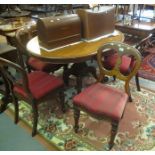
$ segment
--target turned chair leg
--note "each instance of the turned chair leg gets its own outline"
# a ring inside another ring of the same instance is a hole
[[[77,89],[77,93],[80,93],[82,89],[82,76],[78,75],[80,76],[77,76],[76,80],[77,84],[76,89]]]
[[[64,113],[66,111],[65,106],[65,101],[64,90],[61,90],[59,94],[60,98],[60,102],[62,111]]]
[[[132,102],[132,99],[130,89],[129,85],[125,85],[125,90],[128,95],[128,101],[131,102]]]
[[[113,81],[116,81],[116,76],[113,76]]]
[[[129,102],[132,102],[133,101],[131,95],[129,95]]]
[[[6,109],[9,102],[8,101],[7,97],[4,96],[1,100],[2,103],[0,105],[0,113],[4,112]]]
[[[18,99],[15,97],[13,97],[13,100],[15,108],[15,121],[14,119],[15,124],[17,124],[19,120],[19,110]]]
[[[75,123],[74,130],[77,134],[79,128],[79,124],[80,110],[78,108],[74,107],[74,119]]]
[[[10,88],[9,90],[10,86],[10,85],[8,81],[4,75],[3,77],[3,74],[1,72],[0,70],[0,77],[1,77],[3,81],[0,82],[4,85],[5,91],[3,95],[4,95],[1,100],[0,109],[0,113],[4,112],[6,110],[8,103],[12,102],[12,98],[10,94]]]
[[[37,106],[35,102],[32,103],[33,115],[33,124],[32,133],[32,137],[34,137],[36,135],[37,131],[38,115],[38,110]]]
[[[139,78],[137,73],[135,76],[136,85],[137,87],[137,91],[142,91],[140,89]]]
[[[109,143],[109,150],[111,150],[114,145],[114,141],[117,133],[119,122],[117,121],[112,121],[111,125],[112,123],[111,136]]]
[[[15,117],[14,115],[15,119],[14,117],[14,123],[17,124],[19,120],[19,108],[18,99],[15,95],[13,91],[11,91],[11,96],[15,109]]]
[[[95,79],[97,79],[96,69],[92,66],[88,66],[87,68],[87,72],[92,74]]]
[[[31,73],[31,69],[29,65],[27,65],[27,69],[28,73]]]

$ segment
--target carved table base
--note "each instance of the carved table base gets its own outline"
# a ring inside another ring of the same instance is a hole
[[[72,75],[76,76],[77,78],[77,82],[76,80],[77,84],[77,91],[78,93],[81,92],[82,86],[82,77],[88,74],[89,73],[91,73],[97,80],[96,70],[93,66],[89,66],[84,62],[80,63],[77,63],[73,64],[71,68],[64,71],[64,73],[63,78],[66,85],[68,85],[69,80],[69,76]]]

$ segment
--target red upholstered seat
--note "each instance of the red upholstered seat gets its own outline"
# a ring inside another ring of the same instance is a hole
[[[55,89],[60,87],[63,86],[63,81],[52,75],[50,75],[44,72],[39,71],[35,71],[28,74],[28,79],[29,87],[30,91],[35,99],[39,99],[45,95],[49,92],[50,92]],[[14,89],[14,91],[19,94],[20,94],[25,97],[28,98],[28,96],[24,90],[23,87],[17,86],[15,84]]]
[[[120,90],[110,87],[100,83],[96,83],[98,84],[94,84],[87,88],[79,94],[74,97],[73,100],[74,104],[77,106],[82,107],[82,109],[84,109],[90,112],[90,113],[94,113],[95,115],[99,115],[103,116],[104,115],[111,118],[115,120],[120,120],[126,104],[128,99],[128,95]]]
[[[58,64],[54,64],[42,61],[36,58],[32,57],[31,56],[28,60],[28,64],[34,69],[40,71],[50,71],[48,70],[52,71],[56,70],[62,66],[63,65]]]
[[[133,60],[129,57],[125,55],[123,55],[122,58],[122,62],[120,66],[120,72],[124,74],[127,74],[130,70],[131,60]],[[117,59],[118,55],[117,57],[117,54],[113,54],[115,55],[111,55],[107,57],[104,61],[104,64],[105,68],[110,69],[111,69],[115,66]]]

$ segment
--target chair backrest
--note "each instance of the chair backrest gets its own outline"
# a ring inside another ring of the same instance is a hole
[[[20,29],[16,32],[16,46],[18,50],[17,49],[19,60],[19,61],[22,67],[25,68],[25,66],[25,64],[24,66],[25,62],[27,67],[27,63],[29,55],[26,48],[27,42],[32,38],[37,35],[37,33],[36,24],[31,24],[33,25],[27,25]],[[22,55],[25,55],[26,56],[26,60],[24,62]]]
[[[28,80],[26,71],[20,66],[17,64],[5,59],[0,57],[0,71],[3,76],[3,78],[7,80],[7,81],[9,85],[11,91],[13,87],[13,85],[17,85],[23,88],[27,94],[29,94],[30,97],[31,95],[28,85]],[[16,72],[16,76],[14,72],[11,72],[11,69],[14,69]],[[17,76],[18,73],[18,78]],[[20,76],[20,81],[19,79]]]
[[[36,24],[31,24],[33,25],[27,25],[23,27],[16,32],[16,39],[18,51],[19,49],[22,54],[27,54],[26,45],[28,41],[32,38],[37,35],[37,33]]]
[[[99,66],[100,72],[99,81],[101,81],[104,77],[105,75],[114,76],[119,79],[125,81],[125,91],[129,86],[129,82],[131,79],[137,72],[140,67],[141,63],[141,55],[139,51],[135,48],[124,43],[116,42],[112,42],[108,43],[99,48],[97,54],[97,61]],[[122,56],[126,56],[125,55],[135,61],[132,61],[130,62],[134,62],[133,66],[129,73],[127,75],[122,73],[120,69],[122,67],[120,67],[122,63]],[[104,65],[104,61],[106,61],[107,57],[112,55],[113,54],[117,54],[115,65],[112,69],[106,69]]]

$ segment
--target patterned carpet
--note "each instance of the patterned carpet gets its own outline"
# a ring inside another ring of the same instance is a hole
[[[81,113],[80,122],[80,130],[78,134],[74,134],[73,127],[74,122],[73,118],[72,101],[72,97],[76,92],[74,88],[70,88],[65,91],[66,96],[66,100],[67,112],[64,114],[61,112],[57,97],[50,101],[39,106],[39,123],[38,128],[39,134],[43,136],[47,141],[51,142],[51,144],[57,146],[58,149],[63,150],[107,150],[107,144],[109,139],[110,133],[110,123],[103,120],[99,121],[95,119],[90,117],[85,113]],[[131,84],[131,89],[133,100],[133,102],[127,104],[127,107],[123,118],[120,124],[119,129],[117,136],[115,140],[115,144],[112,150],[148,150],[152,149],[155,145],[155,115],[154,111],[155,107],[155,94],[149,91],[142,89],[141,92],[137,92],[135,86]],[[32,117],[31,108],[25,103],[20,104],[20,116],[25,122],[31,126],[31,121]],[[117,80],[115,83],[111,82],[108,84],[118,88],[123,89],[123,83]],[[12,103],[9,108],[13,110]],[[86,80],[87,82],[90,80]]]
[[[146,56],[143,60],[142,65],[141,63],[141,67],[139,71],[139,75],[140,77],[154,81],[155,81],[155,53],[150,53],[150,54]],[[155,52],[155,48],[154,50],[151,50]]]
[[[152,46],[149,46],[143,50],[145,51],[141,52],[143,53],[143,58],[140,70],[139,71],[139,76],[146,79],[150,80],[155,81],[155,44],[151,44],[154,46],[150,47]],[[142,40],[139,38],[134,37],[132,36],[133,37],[129,36],[131,37],[126,36],[125,39],[125,41],[124,42],[132,46],[133,46],[139,42]],[[152,41],[154,41],[153,39]]]

